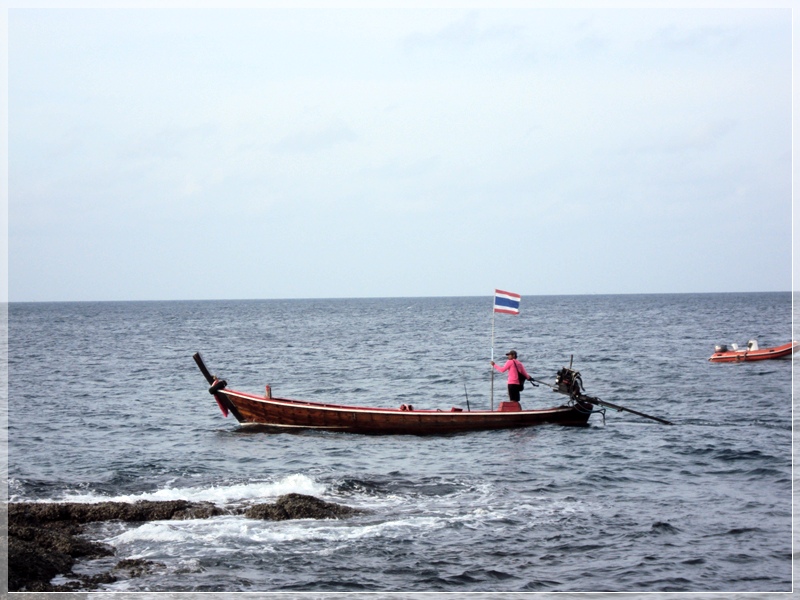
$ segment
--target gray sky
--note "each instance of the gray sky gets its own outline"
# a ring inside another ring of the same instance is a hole
[[[8,18],[8,236],[10,301],[490,295],[495,287],[530,295],[790,290],[792,262],[792,22],[790,9],[660,10],[581,9],[10,10]]]

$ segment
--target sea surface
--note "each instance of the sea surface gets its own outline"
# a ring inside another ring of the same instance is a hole
[[[191,356],[200,350],[212,372],[227,380],[230,388],[261,393],[266,383],[281,397],[392,407],[405,403],[420,408],[485,408],[503,399],[505,382],[498,374],[491,399],[492,297],[237,301],[22,303],[9,304],[9,501],[82,502],[184,499],[232,507],[272,501],[281,494],[298,492],[369,511],[351,519],[262,522],[235,516],[139,524],[105,523],[91,526],[88,536],[116,548],[116,557],[79,563],[77,572],[103,572],[125,557],[157,562],[154,572],[100,587],[107,592],[791,592],[792,580],[792,360],[713,365],[707,361],[716,343],[779,345],[792,339],[792,295],[788,293],[748,294],[565,296],[523,296],[520,316],[496,315],[494,357],[514,348],[532,376],[547,381],[572,360],[590,395],[675,422],[671,427],[614,409],[591,417],[588,428],[549,426],[442,436],[370,436],[312,431],[277,433],[242,426],[222,416]],[[523,408],[561,405],[564,398],[542,386],[523,391]]]

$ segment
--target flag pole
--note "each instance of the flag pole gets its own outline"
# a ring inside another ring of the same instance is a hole
[[[495,327],[495,313],[500,312],[514,315],[518,315],[521,297],[519,294],[496,289],[495,291],[492,313],[492,337],[491,360],[494,363]],[[494,365],[492,365],[491,372],[491,391],[490,395],[491,401],[491,410],[494,411]]]
[[[495,329],[495,314],[494,303],[495,301],[493,296],[492,321],[492,329],[491,352],[491,361],[494,362]],[[493,412],[493,402],[494,380],[494,376],[495,370],[493,365],[490,366],[491,372],[491,382],[490,393],[491,409]]]

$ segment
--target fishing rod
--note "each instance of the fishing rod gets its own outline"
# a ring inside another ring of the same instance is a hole
[[[594,405],[602,406],[620,411],[624,411],[668,425],[673,425],[673,423],[665,419],[660,418],[602,400],[598,398],[592,397],[579,393],[574,392],[569,394],[571,398]],[[567,393],[557,387],[539,380],[533,379],[536,382],[546,386],[559,393]]]

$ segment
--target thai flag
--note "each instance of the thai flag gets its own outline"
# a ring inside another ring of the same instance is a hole
[[[495,290],[494,311],[496,313],[503,313],[515,315],[519,315],[519,310],[521,295],[497,289]]]

